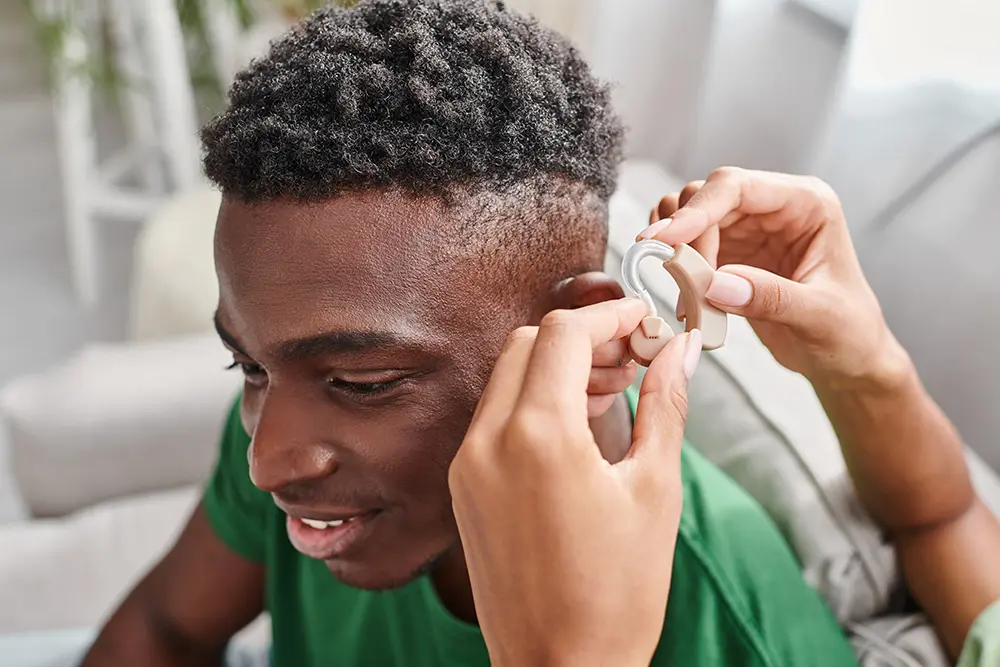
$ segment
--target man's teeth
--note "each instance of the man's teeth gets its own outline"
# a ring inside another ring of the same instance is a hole
[[[327,528],[341,526],[346,520],[323,521],[303,518],[301,521],[308,526],[315,529],[322,530]]]

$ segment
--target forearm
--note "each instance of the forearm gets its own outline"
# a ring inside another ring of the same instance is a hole
[[[152,667],[178,667],[182,666],[207,667],[220,667],[225,647],[202,647],[191,641],[164,619],[160,618],[143,600],[144,592],[141,584],[125,601],[105,625],[80,667],[109,667],[128,664],[140,664]]]
[[[962,515],[973,505],[975,494],[965,459],[963,443],[956,429],[925,390],[913,365],[901,347],[894,343],[881,360],[882,366],[872,369],[871,377],[842,388],[814,380],[813,384],[839,438],[847,466],[862,503],[872,516],[891,533],[923,529],[949,521]]]
[[[1000,554],[1000,523],[976,496],[966,464],[963,443],[955,428],[926,391],[908,357],[897,346],[884,369],[876,369],[870,383],[839,389],[814,381],[815,388],[837,432],[853,482],[865,508],[891,535],[910,591],[928,613],[950,653],[956,658],[972,623],[985,608],[1000,597],[1000,571],[995,564]]]
[[[955,658],[960,654],[965,638],[976,619],[988,606],[1000,598],[1000,567],[996,566],[1000,558],[1000,523],[990,510],[977,500],[968,511],[955,520],[921,531],[910,531],[899,534],[895,539],[898,556],[911,592],[930,617],[949,653]]]

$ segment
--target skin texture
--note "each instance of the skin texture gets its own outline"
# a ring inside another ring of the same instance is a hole
[[[395,588],[429,569],[440,598],[457,617],[472,621],[477,617],[448,487],[448,472],[505,339],[518,326],[535,324],[552,308],[574,308],[622,297],[622,290],[609,276],[589,271],[536,288],[533,278],[513,289],[510,273],[483,271],[480,245],[458,234],[466,210],[445,208],[439,201],[385,192],[345,196],[312,206],[289,202],[249,205],[225,199],[217,223],[216,259],[220,290],[217,325],[239,368],[247,374],[240,416],[253,441],[249,454],[252,481],[291,513],[309,518],[345,508],[379,510],[366,539],[346,557],[326,561],[333,575],[353,586],[372,589]],[[149,665],[215,664],[227,640],[260,612],[264,569],[228,551],[198,511],[173,550],[129,596],[105,629],[84,664],[88,667],[138,659]],[[631,444],[631,421],[621,393],[636,377],[623,340],[612,340],[594,350],[588,386],[587,416],[602,457],[620,461]],[[395,382],[379,395],[358,394],[353,384]],[[526,276],[537,263],[517,269]]]
[[[475,598],[478,618],[494,667],[573,665],[649,665],[663,628],[683,500],[680,458],[687,408],[687,382],[702,352],[699,331],[672,338],[654,360],[641,385],[631,447],[624,460],[610,466],[601,456],[586,420],[585,386],[593,347],[630,335],[647,313],[644,303],[636,299],[620,299],[575,310],[550,312],[538,327],[520,327],[509,336],[448,477]]]
[[[508,331],[536,320],[555,305],[551,294],[541,294],[533,301],[515,297],[495,276],[477,270],[477,254],[451,241],[449,213],[429,203],[400,196],[371,194],[340,198],[312,207],[280,203],[250,206],[226,201],[220,213],[217,232],[217,264],[220,283],[219,326],[247,376],[241,415],[251,436],[250,473],[256,486],[273,494],[279,506],[298,516],[324,516],[347,508],[378,512],[367,539],[347,556],[326,561],[332,573],[347,584],[369,590],[403,585],[440,560],[452,571],[463,568],[447,485],[447,473]],[[380,394],[361,393],[357,386],[382,383]]]

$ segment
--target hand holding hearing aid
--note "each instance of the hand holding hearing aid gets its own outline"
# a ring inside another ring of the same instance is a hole
[[[839,200],[829,186],[815,178],[729,168],[715,170],[703,181],[691,182],[679,193],[665,196],[651,215],[651,225],[636,238],[640,241],[654,239],[669,245],[689,244],[713,266],[719,267],[705,293],[706,300],[721,311],[746,317],[759,337],[781,364],[827,387],[856,387],[864,383],[892,381],[899,369],[906,368],[906,354],[889,330],[876,299],[861,270]],[[678,315],[682,317],[686,304],[678,303]]]
[[[638,299],[619,299],[568,311],[549,312],[538,327],[519,328],[507,340],[448,474],[453,506],[472,585],[478,620],[494,665],[568,664],[577,665],[648,665],[659,640],[667,606],[673,557],[682,506],[680,455],[687,410],[686,389],[703,347],[697,332],[673,337],[650,365],[640,389],[629,451],[619,463],[605,461],[589,428],[586,391],[595,353],[609,342],[622,340],[638,327],[647,310]]]

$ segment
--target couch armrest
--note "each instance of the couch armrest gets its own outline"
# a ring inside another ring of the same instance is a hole
[[[199,491],[195,486],[119,499],[95,505],[63,517],[0,525],[0,587],[6,600],[18,603],[0,605],[0,633],[5,633],[99,626],[122,598],[173,543],[198,500]]]
[[[202,482],[210,471],[226,411],[242,383],[239,374],[222,371],[232,358],[212,335],[137,344],[91,345],[58,367],[14,381],[0,392],[0,420],[8,429],[11,471],[30,512],[36,516],[60,515],[110,498]]]

